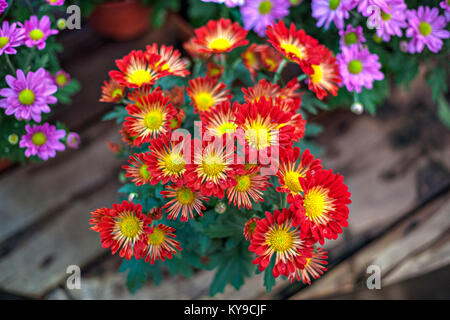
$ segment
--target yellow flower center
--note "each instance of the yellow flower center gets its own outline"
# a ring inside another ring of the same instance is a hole
[[[172,118],[170,123],[170,127],[171,129],[175,129],[177,126],[178,128],[179,122],[176,118]]]
[[[28,106],[33,104],[35,100],[35,95],[32,90],[28,89],[23,89],[19,94],[18,98],[21,104],[26,105]]]
[[[222,174],[225,168],[225,165],[220,157],[214,154],[204,157],[204,158],[202,162],[202,168],[204,173],[209,177],[217,177]]]
[[[119,88],[120,89],[116,89],[112,92],[111,96],[114,98],[118,97],[122,97],[123,95],[123,90]]]
[[[294,240],[292,234],[288,231],[284,229],[277,229],[272,231],[271,231],[268,236],[267,243],[271,248],[272,249],[277,252],[284,252],[292,248]]]
[[[119,225],[120,231],[122,235],[128,238],[134,238],[140,233],[142,226],[141,228],[141,223],[139,219],[135,216],[133,215],[129,215],[122,218]]]
[[[227,133],[227,131],[230,132],[235,132],[237,127],[236,124],[235,124],[231,122],[224,122],[219,126],[217,127],[217,131],[219,132],[221,136]]]
[[[255,56],[253,52],[249,51],[248,51],[244,53],[244,57],[247,61],[247,63],[250,67],[251,66],[255,63]]]
[[[354,32],[348,32],[344,37],[344,42],[347,46],[348,45],[356,44],[358,40],[358,37],[356,33]]]
[[[66,75],[61,73],[57,75],[55,81],[56,79],[57,84],[60,86],[64,86],[67,82],[68,79],[67,79]]]
[[[305,215],[312,219],[319,217],[322,214],[324,210],[326,205],[325,194],[318,189],[314,189],[305,194],[304,199],[304,200]]]
[[[287,187],[291,192],[295,194],[301,192],[302,190],[299,180],[300,176],[301,177],[300,173],[299,173],[295,171],[290,171],[285,174],[284,179],[285,183]]]
[[[225,38],[216,38],[209,43],[209,48],[213,50],[224,51],[230,48],[232,44],[231,43],[229,39]]]
[[[332,10],[336,10],[338,7],[340,3],[340,0],[330,0],[329,3],[329,8]]]
[[[243,175],[241,176],[237,176],[236,179],[237,185],[233,188],[239,192],[245,192],[249,190],[251,186],[251,179],[249,175]]]
[[[40,146],[44,145],[47,141],[46,135],[42,132],[35,132],[32,137],[32,141],[34,145]]]
[[[2,36],[1,38],[0,36],[0,49],[3,49],[9,42],[9,38],[7,37]]]
[[[147,113],[144,117],[144,123],[145,127],[151,130],[156,130],[160,129],[164,121],[165,117],[161,110],[152,110]]]
[[[254,148],[258,150],[263,149],[270,146],[270,142],[271,138],[270,130],[264,125],[259,123],[254,123],[250,125],[246,132],[247,138],[247,139],[250,145]]]
[[[281,46],[282,50],[283,48],[287,54],[292,54],[299,58],[300,59],[302,59],[302,54],[299,48],[296,46],[292,44],[288,43],[282,43]]]
[[[392,14],[387,14],[386,12],[382,11],[381,13],[381,17],[383,21],[389,21],[391,18]]]
[[[270,13],[272,10],[272,3],[273,2],[265,0],[267,1],[262,1],[259,6],[259,13],[263,15],[266,14]]]
[[[40,39],[44,38],[44,32],[43,34],[42,30],[38,29],[36,29],[32,30],[29,34],[30,38],[35,41],[42,40]]]
[[[128,81],[131,83],[140,86],[144,84],[148,83],[152,80],[152,76],[150,72],[148,70],[144,70],[140,69],[142,70],[138,70],[134,71],[130,76],[129,74]]]
[[[220,74],[221,70],[220,68],[216,68],[214,67],[210,69],[209,72],[209,76],[212,77],[218,76]]]
[[[321,65],[312,65],[314,72],[310,77],[311,81],[316,84],[320,82],[322,80],[323,76],[323,72],[321,67],[319,66]]]
[[[162,230],[158,228],[155,228],[151,234],[148,234],[148,243],[149,245],[158,246],[162,244],[165,241],[166,237],[166,233]]]
[[[271,71],[275,69],[276,68],[276,64],[274,60],[269,58],[267,58],[266,57],[265,62],[268,66],[268,70]]]
[[[362,62],[359,60],[354,59],[356,60],[351,60],[348,65],[348,71],[353,74],[358,74],[362,71],[363,67]]]
[[[167,171],[173,174],[179,174],[183,172],[185,168],[185,162],[183,156],[179,153],[169,153],[164,159],[164,166],[166,170]]]
[[[191,205],[195,200],[195,195],[193,191],[189,188],[187,187],[183,187],[176,191],[176,197],[179,203],[183,205]]]
[[[419,31],[423,36],[427,36],[432,32],[432,28],[430,24],[426,22],[421,22],[419,25]]]
[[[148,165],[143,164],[140,169],[139,171],[141,176],[144,180],[148,180],[150,176],[150,172],[146,169],[148,169]]]
[[[215,101],[212,95],[208,92],[201,92],[197,94],[196,94],[194,98],[194,101],[197,107],[200,111],[208,111],[215,103]]]

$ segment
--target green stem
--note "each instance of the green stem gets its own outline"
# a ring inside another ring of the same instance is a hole
[[[28,1],[30,0],[25,0],[26,4],[28,7],[31,13],[35,12],[34,11],[32,4]]]
[[[15,69],[10,59],[8,54],[5,54],[6,62],[9,67],[11,70],[13,75],[14,75],[16,70]]]
[[[303,74],[297,77],[297,81],[300,82],[307,78],[309,76],[307,74]]]
[[[27,70],[31,70],[31,61],[34,54],[35,49],[33,46],[30,50],[30,51],[27,57],[25,65],[27,69]]]
[[[3,14],[0,18],[0,23],[5,19],[9,11],[13,5],[14,1],[15,0],[11,0]]]
[[[359,96],[357,92],[355,91],[354,90],[353,95],[354,103],[358,103],[359,101]]]
[[[273,83],[277,83],[280,78],[282,72],[287,63],[287,60],[285,59],[283,59],[278,68],[275,74],[273,79]]]

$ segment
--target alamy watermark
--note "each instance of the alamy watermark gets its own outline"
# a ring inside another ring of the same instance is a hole
[[[81,270],[79,266],[77,265],[69,265],[66,270],[66,273],[70,275],[69,276],[66,281],[66,285],[67,289],[72,290],[77,290],[81,289]]]
[[[67,18],[62,18],[58,19],[57,24],[58,28],[61,30],[67,29],[70,30],[80,30],[81,28],[81,10],[79,6],[75,5],[69,5],[66,10]]]
[[[366,281],[366,285],[369,290],[373,290],[375,289],[380,290],[381,288],[381,270],[380,266],[376,265],[369,265],[366,270],[366,273],[370,275],[369,276]]]

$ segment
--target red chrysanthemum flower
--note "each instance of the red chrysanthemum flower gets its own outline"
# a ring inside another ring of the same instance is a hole
[[[210,58],[212,53],[208,53],[200,51],[201,50],[199,49],[203,47],[195,42],[196,38],[192,37],[186,42],[182,44],[184,48],[191,57],[195,59],[206,60]]]
[[[277,174],[279,178],[280,187],[277,187],[277,191],[280,192],[289,193],[288,198],[289,203],[293,203],[293,197],[299,194],[303,191],[300,182],[300,178],[304,178],[309,171],[315,172],[322,169],[322,167],[320,159],[314,159],[314,157],[307,148],[301,155],[299,147],[291,147],[283,149],[280,153],[280,163],[279,170]]]
[[[251,241],[257,225],[257,222],[261,219],[258,217],[253,217],[247,221],[244,227],[244,235],[245,239]]]
[[[162,63],[161,56],[157,54],[148,54],[140,50],[138,51],[134,50],[122,59],[116,60],[116,64],[120,71],[110,71],[110,77],[123,86],[131,88],[137,88],[146,85],[153,85],[157,79],[169,75],[168,70],[162,70]]]
[[[248,210],[253,208],[252,201],[256,203],[261,201],[262,202],[264,201],[263,197],[263,193],[270,184],[268,181],[269,176],[265,175],[260,175],[257,170],[252,169],[237,175],[233,178],[236,182],[234,186],[227,189],[227,197],[230,205],[232,203],[240,209],[242,205]]]
[[[170,46],[160,45],[162,46],[158,49],[158,44],[154,43],[150,46],[149,44],[146,48],[148,54],[159,54],[161,57],[161,61],[166,61],[162,66],[162,70],[167,72],[171,75],[182,77],[184,77],[190,74],[189,70],[187,68],[187,61],[181,57],[181,53],[177,50]]]
[[[186,222],[190,219],[194,219],[194,212],[196,212],[199,216],[203,216],[203,210],[205,210],[205,206],[203,205],[203,201],[209,201],[208,198],[203,196],[200,192],[189,186],[185,183],[179,183],[174,185],[166,187],[166,190],[161,191],[162,197],[172,199],[167,202],[163,208],[168,212],[168,219],[176,219],[181,212],[180,222]]]
[[[311,284],[311,277],[314,279],[318,279],[328,269],[325,267],[328,263],[327,264],[328,253],[322,248],[317,248],[317,251],[313,252],[312,257],[307,259],[304,269],[299,268],[289,275],[289,280],[292,282],[301,280],[305,284]]]
[[[165,96],[169,97],[170,100],[172,104],[176,107],[181,107],[185,102],[185,87],[186,86],[183,85],[179,86],[173,86],[171,90],[169,91],[164,91]]]
[[[221,82],[217,84],[217,80],[206,77],[204,78],[198,77],[200,78],[193,79],[189,81],[189,87],[187,88],[187,92],[192,102],[191,103],[194,107],[194,111],[202,113],[203,112],[209,111],[215,106],[225,101],[229,100],[233,97],[226,88],[225,84]]]
[[[275,262],[273,272],[274,277],[281,275],[288,276],[298,268],[303,268],[307,261],[306,259],[312,256],[313,247],[310,239],[302,239],[300,236],[300,226],[294,226],[295,212],[285,208],[281,212],[277,210],[272,214],[266,211],[266,217],[258,221],[249,248],[250,251],[255,253],[258,257],[252,262],[259,265],[259,271],[265,270],[270,263],[273,256],[275,256]]]
[[[125,88],[116,82],[116,81],[112,79],[108,81],[105,81],[103,86],[102,87],[102,92],[101,99],[98,101],[105,102],[114,103],[118,102],[122,100],[125,94]]]
[[[148,214],[148,215],[152,220],[153,221],[161,220],[163,216],[163,209],[159,207],[154,207],[156,208],[152,208]]]
[[[144,249],[143,255],[145,258],[145,262],[149,262],[153,265],[157,259],[163,261],[166,259],[164,258],[172,259],[173,255],[177,253],[177,251],[182,251],[182,249],[179,242],[175,240],[176,236],[175,233],[175,229],[162,224],[157,225],[159,226],[153,228],[147,235],[148,239],[148,246]]]
[[[119,132],[122,138],[122,141],[129,145],[129,146],[133,146],[134,145],[133,141],[134,141],[136,137],[135,136],[131,136],[130,133],[123,129],[120,129]]]
[[[94,231],[99,232],[99,228],[98,225],[101,221],[104,216],[108,216],[108,211],[111,209],[107,208],[99,208],[92,212],[91,213],[90,225],[92,225],[92,227],[90,229]]]
[[[251,44],[246,50],[246,51],[241,54],[241,56],[244,66],[247,68],[251,75],[253,80],[255,79],[257,71],[259,71],[262,67],[262,65],[260,53],[260,45],[255,44]]]
[[[268,37],[268,41],[284,56],[291,61],[299,64],[305,74],[312,74],[314,71],[310,64],[320,64],[320,56],[317,52],[318,41],[312,37],[306,34],[304,30],[297,30],[294,23],[291,24],[289,30],[281,19],[278,23],[268,27],[266,31]]]
[[[145,184],[151,181],[152,178],[150,173],[148,164],[145,163],[146,153],[136,153],[130,156],[128,161],[129,165],[124,165],[122,168],[127,171],[124,177],[131,178],[134,183],[138,186]]]
[[[225,66],[216,64],[217,63],[209,62],[207,65],[207,69],[206,73],[207,77],[211,78],[212,79],[219,79],[222,75],[225,69]]]
[[[138,88],[136,88],[132,91],[128,93],[128,100],[129,100],[135,103],[140,99],[147,96],[153,92],[153,89],[151,85],[145,85]]]
[[[239,46],[244,46],[248,44],[248,40],[245,39],[247,35],[247,31],[244,29],[237,23],[230,20],[222,18],[218,20],[210,20],[206,25],[195,30],[196,37],[193,41],[199,45],[199,51],[207,53],[220,53],[229,52]]]
[[[332,52],[322,45],[322,52],[323,50],[321,62],[318,64],[311,64],[314,71],[309,77],[308,88],[316,93],[317,97],[320,99],[322,99],[328,95],[328,92],[335,96],[337,95],[338,89],[338,85],[342,82],[339,71],[337,62]]]
[[[276,72],[280,64],[283,59],[283,56],[279,54],[279,52],[275,50],[271,47],[267,45],[261,45],[260,48],[261,62],[263,66],[264,69],[270,72]]]
[[[234,122],[236,109],[238,106],[237,102],[231,107],[230,101],[227,100],[212,108],[211,111],[202,113],[200,116],[201,121],[205,128],[209,133],[212,136],[220,138],[229,133],[234,133],[237,127]]]
[[[184,120],[186,116],[185,111],[182,109],[177,107],[175,108],[176,112],[174,116],[171,120],[170,127],[173,130],[175,130],[181,127],[181,125]]]
[[[264,79],[262,79],[252,87],[242,88],[242,92],[244,93],[244,98],[247,103],[251,103],[258,102],[261,97],[265,97],[267,101],[272,98],[277,96],[281,89],[278,85],[270,82]]]
[[[136,137],[133,142],[134,145],[139,146],[163,135],[167,134],[170,130],[171,119],[173,118],[176,112],[174,108],[167,97],[164,97],[160,90],[157,89],[150,94],[139,99],[136,104],[130,104],[125,108],[128,112],[129,116],[125,118],[124,128],[131,136]]]
[[[183,149],[184,143],[172,141],[172,135],[168,134],[152,141],[149,147],[152,153],[147,153],[144,159],[149,168],[152,178],[151,183],[156,184],[160,182],[166,184],[170,181],[176,183],[182,178],[186,170],[185,160],[183,156]]]
[[[151,224],[152,220],[143,214],[141,205],[136,205],[131,202],[123,201],[122,204],[114,204],[112,209],[108,210],[106,216],[103,216],[97,226],[99,230],[103,248],[110,248],[113,255],[119,250],[119,255],[129,260],[134,255],[135,259],[139,259],[143,250],[147,245],[147,233],[152,229],[147,225]]]
[[[306,237],[311,237],[320,242],[320,244],[324,244],[324,239],[337,239],[338,234],[342,233],[342,228],[348,226],[348,219],[349,211],[348,206],[351,202],[350,198],[351,194],[348,192],[348,188],[343,182],[343,176],[337,174],[333,174],[331,170],[319,170],[314,172],[308,172],[305,178],[300,179],[303,196],[297,196],[295,206],[299,208],[299,222],[301,226],[302,234]]]

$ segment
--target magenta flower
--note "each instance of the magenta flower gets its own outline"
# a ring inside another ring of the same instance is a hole
[[[0,14],[2,14],[8,6],[8,3],[4,0],[0,0]]]
[[[340,43],[341,47],[344,46],[350,47],[352,46],[356,46],[359,48],[361,47],[362,43],[366,42],[366,40],[363,34],[363,30],[361,26],[354,27],[353,28],[351,24],[347,25],[346,29],[343,29],[339,30],[340,39]]]
[[[449,22],[450,20],[450,5],[449,0],[445,0],[441,2],[440,3],[440,7],[446,11],[444,11],[444,15],[445,17],[447,22]]]
[[[407,6],[403,0],[391,0],[389,3],[390,14],[386,13],[385,11],[381,11],[381,19],[379,19],[379,24],[376,32],[378,37],[382,38],[385,42],[389,41],[391,36],[395,36],[402,37],[402,28],[407,28],[406,17]]]
[[[0,55],[4,54],[16,54],[17,50],[13,48],[23,45],[22,44],[25,37],[25,30],[21,28],[21,26],[16,23],[12,23],[11,25],[6,21],[4,21],[0,30]]]
[[[289,9],[290,5],[289,0],[255,0],[253,1],[249,1],[240,9],[242,16],[245,29],[249,30],[253,29],[260,37],[264,37],[266,33],[266,28],[278,19],[281,19],[289,14]]]
[[[408,21],[408,28],[406,32],[407,37],[412,38],[409,44],[409,53],[421,53],[425,45],[426,45],[431,52],[436,53],[442,48],[444,42],[440,39],[446,39],[450,37],[450,31],[445,30],[446,24],[446,20],[444,16],[439,16],[439,12],[438,8],[432,8],[420,6],[417,10],[408,10],[406,14]]]
[[[74,132],[70,132],[67,136],[66,142],[68,147],[73,148],[71,149],[76,149],[78,148],[81,141],[79,134]]]
[[[358,0],[360,1],[355,0],[354,3],[358,5],[358,10],[363,16],[368,17],[368,16],[376,13],[375,9],[373,8],[379,8],[379,12],[381,13],[382,11],[388,14],[392,14],[389,7],[389,3],[393,1],[385,0]]]
[[[42,125],[34,125],[32,128],[28,123],[25,127],[27,133],[21,137],[21,140],[19,144],[20,148],[26,148],[25,152],[25,156],[29,158],[29,157],[37,155],[40,159],[45,160],[55,157],[57,151],[65,151],[65,145],[61,142],[59,140],[64,138],[67,133],[63,130],[57,130],[56,127],[46,123]]]
[[[341,86],[345,85],[348,91],[352,91],[361,92],[362,88],[372,89],[373,83],[376,80],[382,80],[384,77],[383,73],[380,71],[381,65],[376,54],[371,54],[367,48],[358,49],[356,45],[351,47],[343,47],[341,52],[336,57],[339,65],[339,69],[343,82]]]
[[[60,70],[52,77],[54,81],[54,82],[59,88],[63,88],[64,87],[70,83],[70,75],[66,72],[62,70]]]
[[[52,95],[57,91],[57,87],[50,80],[47,76],[45,69],[41,68],[34,72],[30,72],[25,76],[22,70],[18,69],[16,73],[17,79],[10,75],[7,75],[5,79],[10,88],[5,88],[0,91],[0,95],[6,99],[0,99],[0,108],[4,108],[6,116],[14,114],[18,120],[26,120],[28,121],[32,119],[37,122],[41,122],[41,113],[50,113],[50,108],[48,104],[53,104],[57,102],[57,99]]]
[[[344,19],[349,18],[349,12],[354,5],[354,0],[312,0],[312,15],[317,21],[317,27],[322,27],[323,25],[325,29],[328,29],[332,21],[338,29],[342,29],[344,26]]]
[[[231,7],[240,6],[244,4],[245,2],[245,0],[201,0],[204,2],[224,3],[227,7]]]
[[[47,3],[52,6],[62,6],[64,4],[64,0],[47,0]]]
[[[40,50],[44,49],[46,45],[46,40],[49,36],[57,34],[58,30],[51,29],[51,24],[50,20],[48,16],[43,16],[40,21],[36,16],[31,16],[30,20],[25,21],[24,26],[26,34],[25,44],[30,48],[36,46]]]

